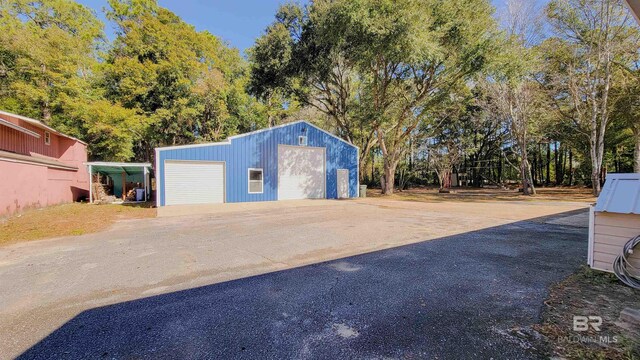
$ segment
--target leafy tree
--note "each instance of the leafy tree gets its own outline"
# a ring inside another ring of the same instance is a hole
[[[105,58],[102,83],[107,99],[121,102],[126,108],[134,110],[150,119],[150,124],[143,135],[139,150],[141,158],[150,159],[152,148],[158,145],[172,145],[203,141],[219,140],[256,124],[246,124],[247,107],[256,106],[245,94],[247,67],[236,49],[230,49],[216,37],[207,32],[199,32],[168,10],[158,6],[154,0],[111,0],[108,17],[117,24],[117,37]]]
[[[376,140],[363,110],[359,75],[354,67],[354,62],[345,58],[344,35],[335,22],[334,1],[319,0],[305,8],[294,4],[283,5],[276,14],[274,23],[270,25],[251,51],[251,74],[250,91],[265,102],[269,107],[280,109],[284,98],[290,98],[330,119],[329,127],[346,140],[360,147],[360,161],[365,165],[369,153],[375,144]],[[269,116],[269,124],[274,124],[274,116]]]
[[[634,172],[640,173],[640,69],[636,68],[635,62],[623,67],[615,76],[616,82],[612,88],[613,105],[611,112],[612,117],[618,121],[622,127],[630,130],[633,147],[633,166]],[[621,133],[619,128],[613,133]]]
[[[470,1],[371,1],[361,0],[342,3],[339,11],[346,20],[343,31],[347,34],[348,58],[356,61],[365,81],[367,99],[370,103],[370,117],[383,157],[383,173],[382,190],[384,194],[393,194],[395,170],[405,151],[407,139],[434,106],[447,97],[450,89],[465,81],[484,67],[488,55],[494,45],[490,35],[495,29],[495,20],[491,17],[492,7],[488,2],[482,0]]]
[[[276,22],[269,27],[254,49],[252,76],[253,92],[259,96],[268,97],[278,89],[293,95],[306,105],[315,107],[332,119],[339,135],[361,147],[361,162],[368,158],[370,150],[376,145],[380,148],[384,162],[383,193],[389,194],[393,192],[396,168],[404,155],[410,135],[425,117],[427,112],[448,94],[448,90],[469,78],[484,66],[487,52],[492,50],[491,32],[495,30],[495,22],[491,16],[492,8],[488,1],[478,0],[472,2],[423,0],[385,1],[360,0],[352,1],[324,1],[314,1],[306,10],[293,5],[285,5],[276,16]]]
[[[594,195],[598,195],[601,189],[606,133],[610,126],[611,116],[610,92],[613,85],[614,68],[616,63],[627,63],[625,58],[638,51],[633,30],[630,26],[631,17],[622,3],[616,0],[553,0],[548,5],[546,11],[555,32],[555,36],[545,41],[542,47],[546,55],[546,71],[544,83],[548,90],[558,113],[573,125],[574,130],[584,136],[588,142],[589,156],[591,163],[591,181]]]
[[[0,8],[0,107],[40,119],[47,123],[51,122],[53,117],[61,117],[69,103],[86,94],[90,86],[89,79],[94,69],[96,49],[103,36],[102,30],[103,26],[91,10],[73,1],[55,0],[30,1],[22,0],[1,0]]]

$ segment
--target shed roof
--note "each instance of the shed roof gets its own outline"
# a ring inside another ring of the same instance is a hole
[[[0,158],[7,161],[27,163],[32,164],[39,165],[43,165],[52,168],[56,168],[64,170],[72,170],[77,172],[78,168],[72,165],[67,164],[52,158],[38,154],[26,155],[5,151],[0,150]]]
[[[609,174],[607,175],[605,184],[595,206],[595,211],[628,214],[640,214],[640,173],[630,173],[628,174]]]
[[[89,162],[85,164],[91,166],[91,172],[94,173],[98,172],[104,174],[120,174],[124,172],[129,175],[140,174],[144,173],[144,168],[151,169],[151,163],[134,163],[112,162]]]

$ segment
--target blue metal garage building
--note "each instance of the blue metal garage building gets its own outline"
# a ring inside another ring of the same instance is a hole
[[[158,206],[234,202],[270,201],[288,199],[323,198],[332,199],[358,197],[358,148],[306,121],[298,121],[231,137],[223,142],[156,148],[156,185]]]

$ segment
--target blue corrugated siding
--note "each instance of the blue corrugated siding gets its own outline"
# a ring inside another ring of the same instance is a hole
[[[323,132],[305,122],[297,122],[288,126],[280,127],[233,139],[230,144],[219,144],[206,146],[159,150],[159,160],[157,174],[160,179],[160,206],[165,206],[164,181],[164,161],[169,160],[224,161],[226,174],[226,202],[277,201],[278,145],[297,145],[298,136],[302,135],[302,130],[305,129],[309,147],[326,147],[326,197],[330,199],[337,198],[337,169],[349,169],[349,192],[351,197],[357,196],[358,174],[358,159],[357,148]],[[262,194],[248,194],[248,168],[263,168],[264,190]]]

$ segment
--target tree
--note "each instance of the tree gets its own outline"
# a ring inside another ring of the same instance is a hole
[[[614,64],[618,62],[625,63],[624,57],[629,56],[630,41],[632,33],[630,25],[631,18],[627,10],[621,2],[616,0],[553,0],[548,5],[546,11],[555,32],[555,37],[545,41],[543,48],[547,57],[547,67],[544,82],[554,103],[556,111],[573,124],[575,130],[588,139],[591,164],[591,179],[593,192],[596,196],[600,193],[602,180],[602,168],[605,151],[605,136],[610,124],[610,91],[612,87]],[[632,51],[638,51],[636,46]]]
[[[361,93],[359,75],[354,67],[354,63],[345,57],[345,40],[334,10],[337,5],[333,1],[319,0],[304,8],[294,4],[282,5],[275,16],[276,20],[266,30],[265,34],[256,41],[256,45],[250,50],[251,72],[250,91],[269,106],[280,110],[284,97],[294,99],[304,106],[312,108],[329,118],[335,132],[347,141],[360,147],[360,163],[365,165],[371,150],[375,145],[376,140],[363,107]],[[269,116],[269,124],[274,125],[274,116]],[[361,166],[361,177],[366,166]]]
[[[458,166],[465,154],[474,151],[473,147],[474,135],[467,132],[467,127],[473,120],[473,109],[471,105],[472,95],[465,86],[452,92],[448,98],[443,100],[440,106],[431,110],[419,127],[421,136],[424,140],[424,147],[427,151],[429,163],[436,173],[441,190],[448,189],[452,186],[452,175],[454,168]]]
[[[198,32],[174,14],[151,0],[111,0],[108,17],[117,24],[117,37],[106,55],[103,70],[102,84],[107,98],[150,119],[138,146],[139,158],[149,160],[152,155],[152,149],[158,145],[173,145],[203,141],[216,141],[236,133],[242,129],[251,129],[256,124],[247,124],[246,109],[255,105],[244,93],[248,68],[236,49],[230,49],[216,37],[207,32]]]
[[[89,81],[96,64],[95,53],[99,44],[103,37],[102,24],[91,10],[73,1],[59,1],[47,0],[37,1],[15,0],[1,0],[0,8],[0,107],[40,119],[49,124],[53,118],[62,117],[67,106],[79,97],[86,96],[90,89]]]
[[[621,68],[616,77],[617,81],[612,89],[612,117],[621,121],[622,126],[628,128],[631,132],[633,140],[633,154],[634,158],[633,165],[634,172],[640,173],[640,69],[635,68],[635,63],[631,63]]]
[[[430,109],[447,97],[450,89],[465,81],[484,67],[488,52],[492,51],[494,45],[491,34],[495,29],[491,5],[484,0],[464,1],[378,1],[361,0],[339,2],[335,10],[344,21],[339,31],[345,34],[347,51],[346,57],[357,64],[366,88],[365,98],[369,106],[368,111],[383,158],[382,194],[393,194],[396,168],[403,156],[409,136],[425,117]]]

